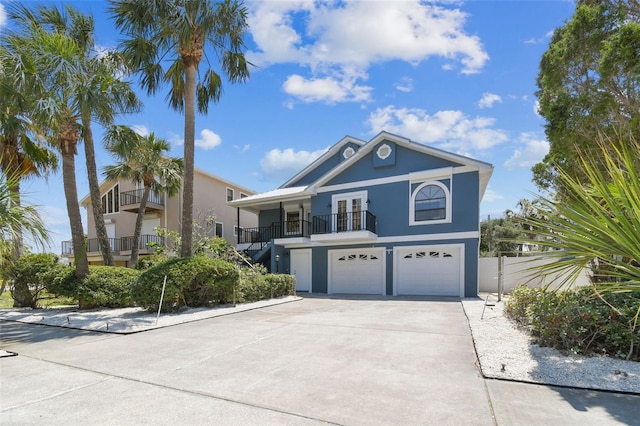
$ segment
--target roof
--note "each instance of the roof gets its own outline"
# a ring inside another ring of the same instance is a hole
[[[259,212],[261,207],[272,205],[277,208],[277,202],[305,199],[315,194],[315,191],[311,190],[309,186],[298,186],[300,187],[280,188],[266,192],[242,198],[227,202],[227,205],[234,207],[241,208],[245,210]]]

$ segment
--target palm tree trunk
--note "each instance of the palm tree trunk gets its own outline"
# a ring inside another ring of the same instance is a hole
[[[83,279],[88,273],[88,264],[83,227],[78,199],[75,172],[75,161],[77,137],[73,140],[63,132],[60,138],[60,148],[62,160],[63,184],[71,230],[74,255],[74,261],[76,268],[76,278]],[[70,135],[77,135],[77,131],[71,130]],[[77,128],[76,123],[72,123],[73,128]]]
[[[3,136],[3,144],[1,162],[2,170],[6,176],[18,176],[15,184],[10,185],[9,190],[12,194],[12,198],[19,206],[21,201],[20,194],[20,180],[22,177],[21,161],[19,151],[17,147],[17,138],[8,136]],[[18,229],[13,240],[11,254],[13,260],[17,260],[23,253],[23,236],[22,229]]]
[[[136,219],[132,247],[130,262],[130,267],[134,269],[138,260],[139,254],[139,244],[143,220],[145,214],[147,202],[149,196],[150,190],[150,186],[145,185],[142,198],[140,204]]]
[[[87,112],[82,112],[82,121],[84,129],[84,135],[86,163],[92,208],[92,213],[94,218],[96,233],[99,243],[103,259],[103,263],[108,266],[113,266],[114,262],[110,243],[108,237],[104,220],[104,214],[101,201],[95,156],[95,152],[91,124],[91,117]]]
[[[182,239],[181,252],[181,257],[190,257],[192,253],[193,225],[193,198],[194,176],[194,155],[195,133],[195,88],[197,65],[194,61],[186,64],[185,75],[185,118],[184,141],[184,168],[183,191],[182,224],[182,230],[181,235]]]

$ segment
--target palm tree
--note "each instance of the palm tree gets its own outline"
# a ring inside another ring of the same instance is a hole
[[[222,92],[222,80],[211,64],[211,59],[218,59],[222,73],[232,83],[248,80],[250,63],[246,61],[243,51],[245,47],[243,38],[248,28],[246,8],[240,0],[225,0],[213,4],[209,1],[177,0],[158,1],[154,0],[129,1],[125,0],[111,0],[110,10],[117,26],[127,38],[123,43],[122,50],[133,69],[141,74],[141,85],[151,94],[155,93],[165,81],[171,86],[168,96],[170,107],[184,112],[184,160],[185,166],[183,192],[181,257],[192,256],[193,222],[193,199],[195,120],[196,100],[199,113],[207,114],[209,102],[218,102]],[[204,73],[199,73],[199,66],[204,57],[207,67]],[[207,47],[214,54],[211,58],[207,56]]]
[[[129,83],[116,77],[122,70],[118,55],[113,54],[99,55],[95,52],[93,17],[81,14],[68,5],[63,12],[55,7],[40,6],[34,12],[23,6],[18,5],[10,8],[10,17],[26,28],[40,28],[53,32],[58,32],[67,36],[78,45],[80,52],[78,59],[80,71],[75,77],[71,95],[75,103],[74,107],[82,125],[82,137],[85,143],[84,147],[93,216],[104,264],[109,265],[114,264],[104,220],[104,214],[100,196],[92,128],[92,119],[104,125],[109,125],[114,122],[114,114],[138,111],[141,105]]]
[[[150,192],[161,193],[163,192],[170,196],[178,192],[182,183],[183,163],[181,159],[165,157],[165,153],[169,151],[171,145],[165,140],[157,137],[152,133],[147,136],[142,136],[136,133],[130,128],[123,126],[111,126],[105,136],[105,145],[109,151],[118,162],[118,164],[105,167],[104,173],[107,179],[115,181],[122,179],[130,180],[137,184],[142,184],[144,189],[137,214],[131,252],[130,266],[134,268],[138,260],[140,236],[147,203]]]
[[[17,91],[13,83],[17,77],[11,74],[13,67],[11,55],[7,55],[7,45],[0,45],[0,63],[5,64],[0,70],[0,168],[5,176],[11,176],[15,177],[6,181],[13,196],[13,201],[20,205],[20,183],[23,178],[45,176],[56,169],[58,164],[57,155],[45,145],[43,140],[37,134],[37,130],[26,117],[30,108],[32,109],[37,96],[33,85],[27,85],[26,91]],[[13,257],[17,258],[22,254],[23,242],[20,231],[16,230],[17,234],[13,241]]]

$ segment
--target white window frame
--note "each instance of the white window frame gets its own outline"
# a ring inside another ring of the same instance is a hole
[[[235,198],[235,192],[233,188],[226,187],[225,196],[226,202],[233,201]],[[231,191],[231,200],[229,200],[229,191]]]
[[[110,189],[106,191],[102,194],[100,199],[102,204],[102,199],[105,198],[105,202],[104,204],[106,207],[103,212],[103,215],[107,215],[118,214],[120,211],[120,206],[119,202],[120,194],[119,182],[113,185]],[[109,192],[112,196],[111,212],[109,212]],[[116,186],[118,189],[118,193],[115,197],[115,190]]]
[[[409,226],[428,225],[447,223],[451,223],[452,212],[451,211],[452,202],[451,191],[442,182],[433,180],[421,183],[416,189],[411,192],[409,211]],[[415,199],[420,190],[429,185],[433,185],[437,186],[443,190],[445,195],[445,219],[416,221],[415,218]]]
[[[219,237],[224,238],[224,226],[223,222],[218,222],[216,221],[214,225],[214,235],[217,236],[218,236],[216,230],[217,232],[217,225],[220,224],[221,226],[221,235],[219,235]]]
[[[234,225],[234,236],[238,237],[238,230],[243,231],[244,231],[244,227],[238,227],[238,225]]]

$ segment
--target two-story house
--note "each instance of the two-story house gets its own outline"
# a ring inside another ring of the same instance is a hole
[[[491,164],[427,146],[393,134],[383,132],[368,141],[346,136],[319,158],[290,179],[278,189],[229,202],[231,206],[259,215],[259,226],[255,228],[246,225],[238,238],[238,243],[250,243],[248,251],[254,260],[263,262],[273,271],[296,275],[297,290],[322,293],[350,293],[388,295],[441,295],[465,297],[476,296],[478,291],[479,223],[479,205],[493,171]]]
[[[238,225],[253,227],[258,225],[257,214],[247,211],[240,211],[227,205],[227,202],[254,195],[255,191],[250,190],[232,182],[198,169],[194,170],[194,221],[207,222],[201,226],[209,232],[209,236],[220,236],[234,246],[238,235],[242,230]],[[101,199],[108,236],[116,265],[126,266],[130,257],[136,218],[143,192],[143,188],[130,181],[104,181],[100,185]],[[156,235],[155,228],[160,227],[173,231],[180,231],[182,210],[182,191],[168,198],[165,194],[151,193],[147,202],[139,246],[141,256],[155,253],[150,243],[165,244],[164,239]],[[81,201],[81,205],[87,210],[87,253],[90,264],[103,264],[96,232],[90,196],[86,195]],[[62,256],[73,259],[73,248],[70,240],[62,243]]]

